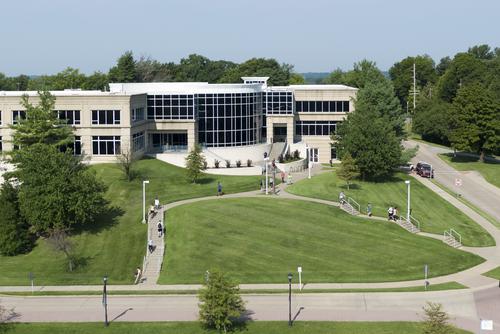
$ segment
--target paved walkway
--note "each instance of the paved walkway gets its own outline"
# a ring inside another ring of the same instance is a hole
[[[442,184],[452,191],[458,191],[464,198],[496,219],[500,221],[500,189],[488,182],[477,171],[457,171],[436,155],[442,153],[453,153],[451,149],[442,148],[415,141],[410,140],[404,143],[404,146],[409,147],[420,146],[416,156],[412,161],[415,165],[419,161],[424,161],[432,164],[435,171],[435,180]],[[455,181],[458,177],[462,180],[462,186],[459,187],[455,186]]]
[[[163,233],[160,237],[158,233],[158,224],[160,221],[164,224],[163,220],[165,208],[161,207],[154,215],[149,215],[148,220],[148,240],[146,241],[152,240],[153,244],[153,250],[151,251],[147,248],[143,268],[142,277],[140,281],[141,285],[151,286],[156,284],[160,274],[163,262],[165,249]]]

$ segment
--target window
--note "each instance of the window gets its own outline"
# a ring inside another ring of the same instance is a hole
[[[332,133],[336,133],[336,127],[337,121],[296,121],[296,135],[303,136],[309,136],[307,135],[316,136],[328,136]]]
[[[145,145],[145,139],[144,132],[138,132],[140,133],[133,134],[132,137],[132,148],[134,152],[139,151],[144,149]]]
[[[142,107],[138,108],[136,108],[132,109],[132,122],[136,122],[141,121],[145,119],[144,108]]]
[[[120,136],[92,136],[93,155],[115,155],[120,154],[121,150],[121,145]]]
[[[262,105],[264,114],[293,114],[293,103],[292,105],[293,93],[290,91],[268,91],[263,93]]]
[[[74,141],[73,143],[66,146],[64,146],[60,147],[60,151],[63,152],[65,152],[69,147],[72,151],[74,156],[75,155],[81,155],[82,153],[81,149],[82,145],[81,142],[81,138],[80,136],[76,136],[74,137]]]
[[[191,94],[192,95],[148,95],[148,107],[147,118],[156,120],[169,119],[167,120],[178,119],[195,119],[195,104],[194,102],[195,96]]]
[[[92,110],[92,124],[97,125],[116,125],[120,124],[120,110]]]
[[[26,119],[26,113],[25,111],[15,110],[13,111],[12,112],[12,124],[18,124],[18,119]]]
[[[349,112],[349,101],[295,101],[295,107],[297,112],[318,112],[316,113],[323,112]]]
[[[53,111],[56,113],[58,119],[62,120],[66,120],[68,125],[77,125],[81,124],[80,115],[80,110],[57,110]]]

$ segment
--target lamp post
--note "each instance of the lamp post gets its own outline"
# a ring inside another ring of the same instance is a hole
[[[311,164],[312,166],[311,158],[312,160],[311,153],[311,149],[310,147],[306,147],[307,152],[308,164],[308,179],[311,179]]]
[[[291,310],[291,289],[292,273],[288,273],[289,291],[289,319],[288,324],[291,328],[292,325]]]
[[[106,328],[109,324],[108,320],[107,303],[107,276],[104,276],[103,279],[103,297],[102,301],[104,309],[105,323]]]
[[[264,159],[265,165],[265,194],[268,195],[268,164],[269,158],[267,155]]]
[[[406,180],[405,182],[407,186],[407,221],[410,222],[410,180]]]
[[[143,217],[142,222],[143,224],[146,223],[146,206],[145,204],[146,200],[146,196],[145,192],[146,184],[149,184],[149,180],[143,180]]]

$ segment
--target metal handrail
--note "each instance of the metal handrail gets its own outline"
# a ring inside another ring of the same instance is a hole
[[[420,225],[421,225],[419,221],[417,219],[410,215],[410,223],[413,223],[411,224],[416,225],[416,226],[420,231]],[[415,223],[412,222],[414,221]]]
[[[458,240],[461,245],[461,236],[458,232],[451,228],[450,229],[450,236],[451,234],[452,238],[454,233],[457,237],[458,235]],[[455,236],[454,238],[456,239]]]
[[[360,213],[361,213],[361,211],[359,203],[356,202],[353,198],[349,197],[347,197],[348,201],[348,202],[352,207],[351,201],[356,205],[358,209],[357,211]]]

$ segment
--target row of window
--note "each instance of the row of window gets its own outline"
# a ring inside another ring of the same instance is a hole
[[[336,132],[337,121],[296,121],[296,135],[301,136],[328,136],[332,133]]]
[[[120,136],[92,136],[92,147],[93,147],[92,151],[94,155],[116,155],[121,153],[121,143]]]
[[[157,120],[180,119],[194,119],[195,115],[194,102],[194,95],[148,95],[147,100],[147,104],[148,108],[147,115],[148,120]]]
[[[145,120],[145,114],[143,106],[138,108],[133,108],[132,111],[132,122],[138,122],[144,120]]]
[[[54,112],[57,116],[58,119],[62,120],[66,120],[66,123],[70,125],[77,125],[81,124],[80,114],[80,110],[54,110]]]
[[[92,110],[92,124],[97,125],[108,125],[112,124],[115,125],[120,124],[120,110]],[[80,110],[53,110],[58,119],[62,120],[66,120],[67,124],[72,125],[77,125],[81,124],[81,117]],[[12,110],[12,124],[17,124],[19,119],[26,119],[26,111],[22,110]],[[1,115],[0,117],[0,125],[1,123]]]
[[[119,125],[120,123],[120,110],[92,110],[92,124],[95,125]]]
[[[296,101],[295,104],[296,108],[296,112],[349,112],[349,101]]]
[[[263,106],[262,104],[263,109],[266,114],[293,114],[293,96],[292,92],[282,91],[270,91],[263,93]]]

